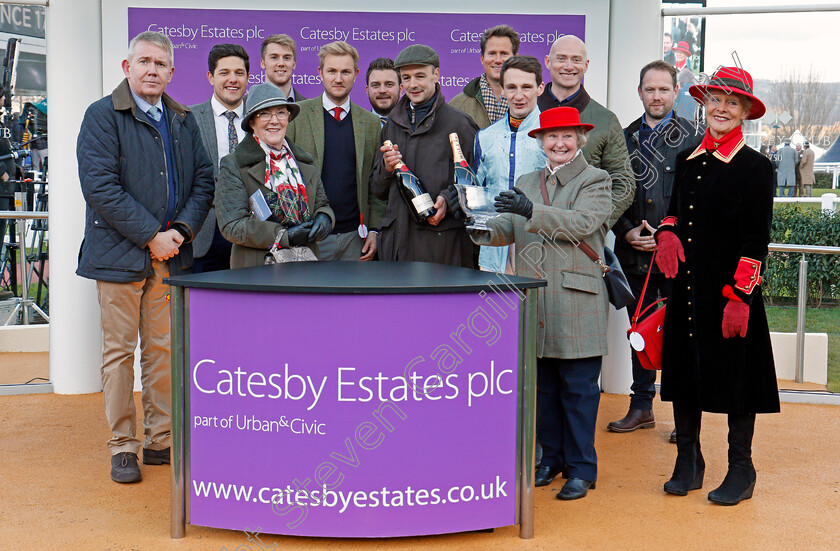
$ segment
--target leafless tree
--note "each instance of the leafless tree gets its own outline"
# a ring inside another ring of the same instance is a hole
[[[793,118],[787,124],[782,126],[784,133],[788,135],[798,128],[806,138],[815,139],[821,134],[824,126],[833,123],[827,119],[837,101],[836,89],[832,84],[823,82],[822,72],[812,64],[806,69],[799,66],[782,66],[780,78],[773,82],[774,111],[778,114],[786,110]]]

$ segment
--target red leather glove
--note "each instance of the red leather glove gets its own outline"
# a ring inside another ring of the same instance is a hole
[[[655,261],[657,266],[666,278],[675,278],[678,272],[678,266],[680,261],[685,262],[684,249],[678,237],[671,231],[656,232],[657,247],[655,255]]]
[[[738,300],[730,298],[723,311],[722,332],[724,338],[730,338],[738,336],[745,337],[747,332],[749,313],[749,305]]]

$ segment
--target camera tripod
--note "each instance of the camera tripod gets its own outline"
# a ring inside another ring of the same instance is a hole
[[[17,266],[15,260],[17,250],[21,251],[19,256],[21,269],[22,283],[20,296],[13,297],[15,307],[3,325],[14,324],[20,315],[22,324],[27,325],[33,321],[36,313],[49,322],[49,317],[39,305],[42,299],[45,304],[48,294],[48,283],[45,277],[45,267],[48,254],[44,249],[45,236],[47,229],[47,182],[20,182],[26,191],[15,191],[15,202],[20,204],[22,212],[15,212],[15,218],[20,242],[16,241],[14,224],[9,224],[10,244],[3,243],[2,252],[0,256],[0,274],[9,268],[9,285],[14,291],[17,281]],[[35,300],[30,295],[30,285],[34,274],[38,279],[38,287]],[[34,210],[26,211],[27,207],[34,199]],[[29,228],[29,220],[34,220]],[[36,186],[41,188],[35,193]]]

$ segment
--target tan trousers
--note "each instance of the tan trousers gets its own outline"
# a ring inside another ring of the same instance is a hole
[[[169,287],[161,282],[169,273],[168,262],[153,261],[154,273],[143,281],[127,283],[96,282],[101,313],[101,326],[103,335],[102,378],[106,417],[112,433],[108,446],[112,455],[122,452],[139,453],[140,442],[136,437],[136,410],[133,397],[134,377],[134,355],[139,334],[141,349],[141,374],[142,392],[141,396],[144,413],[144,447],[159,451],[170,446],[171,419],[170,384],[170,325],[168,295]]]

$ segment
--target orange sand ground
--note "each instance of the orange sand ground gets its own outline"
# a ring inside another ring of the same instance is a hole
[[[493,533],[476,533],[382,540],[313,539],[262,535],[267,550],[276,541],[279,549],[536,549],[553,550],[608,549],[739,550],[840,549],[840,408],[783,403],[782,414],[759,416],[753,453],[759,479],[754,498],[735,507],[714,506],[705,497],[723,478],[726,467],[726,421],[724,416],[705,414],[702,438],[707,465],[705,488],[682,497],[664,495],[662,485],[670,475],[676,448],[665,440],[673,427],[670,405],[656,402],[657,428],[626,434],[607,433],[606,422],[624,416],[628,397],[603,394],[596,438],[600,462],[598,486],[586,499],[564,503],[553,498],[563,482],[536,490],[536,538],[519,540],[517,526],[498,529]],[[240,532],[188,526],[185,540],[169,539],[169,469],[165,466],[141,466],[144,478],[140,484],[120,485],[110,482],[108,453],[104,444],[109,435],[105,422],[101,394],[66,396],[50,394],[0,397],[0,549],[111,550],[197,550],[208,551],[261,549]]]

